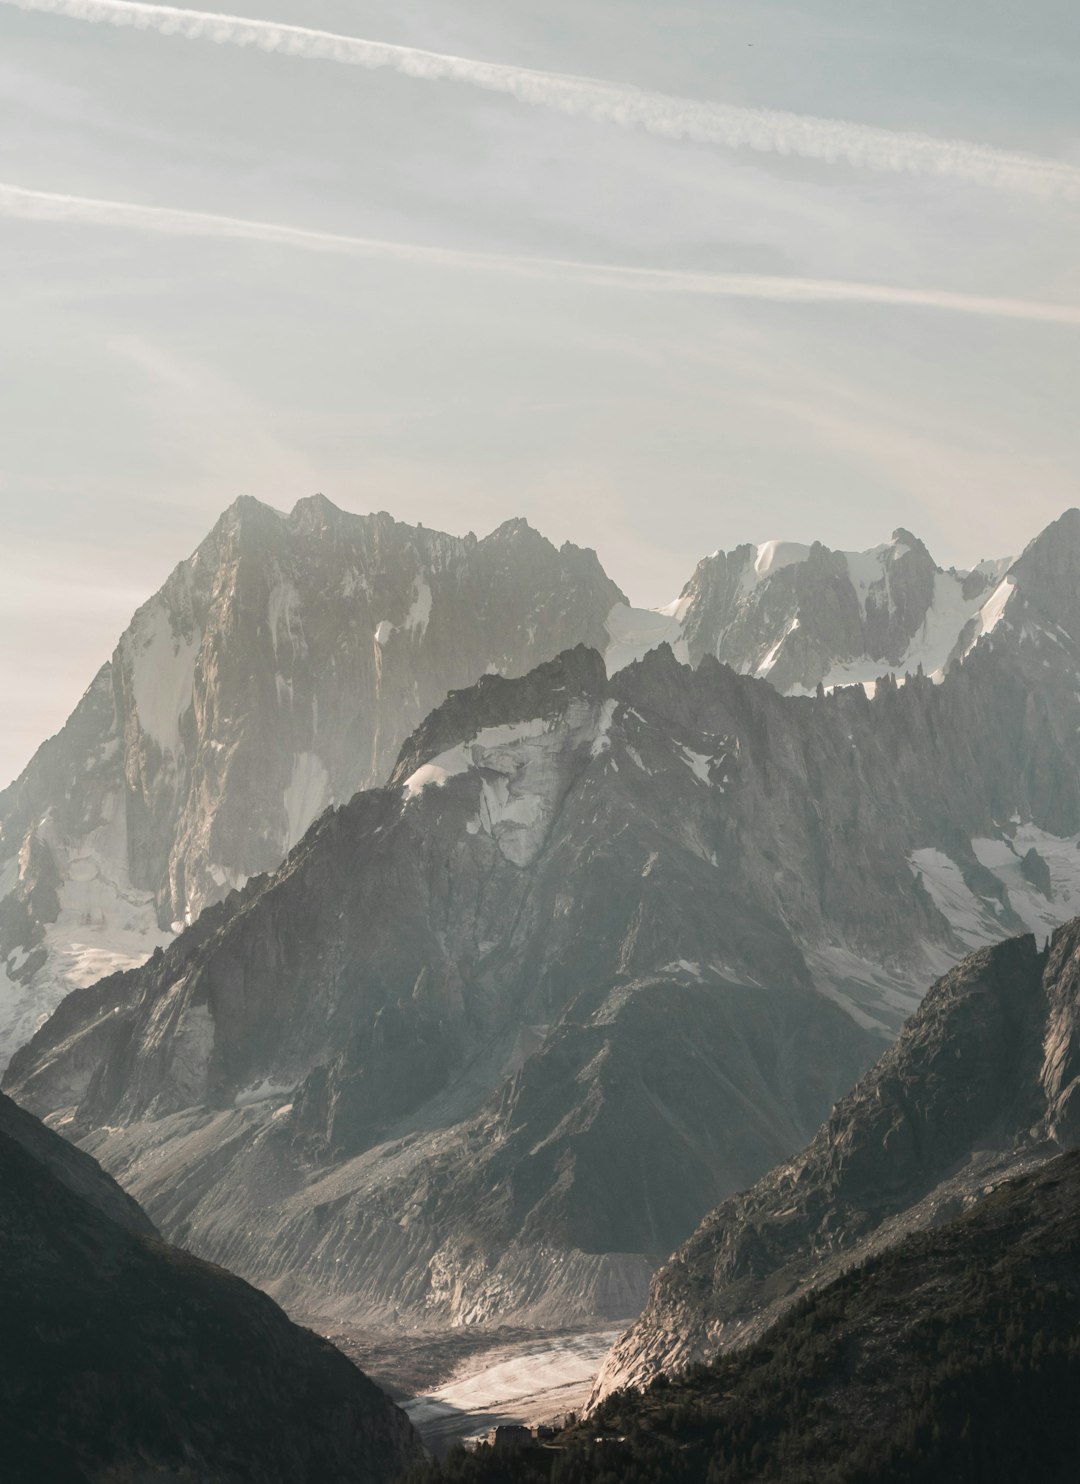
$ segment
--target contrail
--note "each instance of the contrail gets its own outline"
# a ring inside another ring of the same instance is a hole
[[[684,99],[585,77],[528,69],[340,35],[306,27],[127,0],[0,0],[22,9],[212,41],[374,69],[387,68],[418,79],[455,81],[510,96],[524,102],[625,127],[639,127],[664,137],[896,173],[950,177],[990,187],[1018,190],[1049,197],[1080,198],[1080,168],[1055,160],[948,139],[787,112]]]
[[[259,241],[309,250],[447,269],[643,292],[798,303],[844,303],[920,308],[1080,328],[1080,306],[847,281],[641,268],[552,258],[493,254],[346,235],[178,209],[38,191],[0,182],[0,218],[49,223],[72,223],[149,231],[166,235]]]

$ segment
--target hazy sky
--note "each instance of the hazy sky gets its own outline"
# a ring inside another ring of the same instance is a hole
[[[65,717],[137,606],[240,492],[285,508],[317,489],[339,504],[462,533],[522,514],[553,539],[589,544],[637,603],[669,601],[705,551],[778,536],[861,548],[909,525],[945,564],[1009,552],[1080,496],[1080,122],[1080,7],[1072,0],[807,0],[801,4],[715,0],[235,0],[227,13],[468,59],[462,64],[214,22],[193,39],[108,23],[150,9],[77,0],[0,0],[0,610],[0,784]],[[611,87],[522,74],[518,69],[597,79]],[[291,234],[239,228],[222,218],[295,229]]]

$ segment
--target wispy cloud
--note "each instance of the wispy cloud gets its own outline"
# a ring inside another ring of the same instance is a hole
[[[1080,169],[1065,162],[954,140],[790,112],[684,99],[586,77],[528,69],[340,35],[303,26],[144,3],[139,0],[0,0],[20,9],[216,42],[375,69],[387,68],[418,79],[454,81],[513,97],[523,102],[626,127],[639,127],[664,137],[894,173],[950,177],[986,186],[1062,198],[1080,199]]]
[[[0,182],[0,217],[34,222],[134,229],[178,236],[258,241],[304,249],[424,266],[632,291],[807,304],[822,303],[877,305],[931,310],[1080,327],[1080,306],[859,282],[782,276],[662,270],[531,256],[492,254],[332,233],[192,211],[39,191]]]

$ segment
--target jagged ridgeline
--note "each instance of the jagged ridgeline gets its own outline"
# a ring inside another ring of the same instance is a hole
[[[66,726],[0,797],[0,1066],[69,988],[140,961],[201,911],[252,876],[276,867],[322,809],[386,778],[404,739],[451,688],[472,683],[487,670],[517,675],[579,641],[604,646],[606,617],[623,596],[590,551],[552,545],[521,521],[510,521],[484,539],[458,538],[396,522],[389,515],[350,516],[319,495],[301,501],[287,517],[248,497],[232,505],[198,549],[137,613]]]
[[[1080,799],[1076,570],[1080,517],[1067,517],[1031,547],[994,589],[996,620],[945,676],[797,698],[705,656],[692,670],[665,644],[610,676],[599,653],[581,646],[515,680],[491,675],[450,697],[409,738],[385,788],[367,790],[317,821],[279,870],[217,904],[145,966],[76,991],[12,1063],[9,1087],[36,1111],[71,1110],[70,1129],[134,1190],[164,1231],[267,1286],[299,1310],[391,1322],[499,1320],[556,1323],[635,1313],[653,1268],[711,1208],[799,1149],[915,1006],[929,981],[973,946],[1029,928],[1043,934],[1075,910]]]
[[[238,1279],[162,1242],[140,1208],[92,1161],[0,1094],[0,1254],[4,1275],[0,1361],[0,1425],[3,1431],[3,1477],[15,1484],[167,1479],[179,1484],[312,1484],[391,1484],[423,1453],[405,1415],[332,1345],[292,1324],[271,1300]]]
[[[630,609],[591,551],[553,546],[518,519],[479,541],[406,526],[385,515],[347,515],[321,496],[302,500],[287,517],[248,497],[233,504],[200,547],[139,611],[62,732],[43,746],[17,781],[0,795],[0,1068],[69,989],[141,961],[201,911],[252,876],[275,868],[321,810],[385,779],[404,740],[449,690],[471,684],[486,671],[516,676],[578,642],[604,650],[611,673],[666,640],[680,659],[695,664],[708,654],[792,694],[921,668],[938,677],[1003,617],[1017,583],[1005,560],[984,562],[968,573],[943,572],[910,532],[863,554],[774,542],[715,553],[701,562],[677,601],[664,610]]]

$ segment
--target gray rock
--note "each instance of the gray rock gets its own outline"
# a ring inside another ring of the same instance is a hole
[[[624,1386],[644,1386],[659,1372],[677,1371],[760,1337],[796,1300],[916,1230],[951,1219],[1005,1181],[1080,1143],[1080,918],[1057,931],[1044,953],[1029,935],[974,953],[937,983],[892,1048],[837,1106],[804,1152],[716,1209],[657,1275],[644,1314],[612,1350],[598,1378],[596,1398]]]
[[[801,700],[705,658],[693,671],[662,647],[609,679],[598,653],[580,647],[514,681],[492,676],[451,697],[407,740],[387,788],[366,791],[321,818],[276,872],[213,906],[147,966],[74,992],[11,1065],[7,1085],[40,1113],[74,1109],[68,1128],[126,1182],[166,1233],[261,1283],[299,1309],[394,1322],[500,1320],[559,1323],[633,1313],[655,1262],[711,1207],[796,1151],[919,1001],[924,986],[971,947],[1070,914],[1080,802],[1076,645],[1016,588],[1007,614],[940,686],[924,677]],[[1053,899],[1031,891],[1017,851],[1036,834],[1052,875]],[[1070,1032],[1062,1031],[1056,1118],[1073,1119]]]
[[[605,618],[622,596],[590,551],[554,547],[519,519],[483,538],[458,538],[398,523],[388,515],[350,516],[317,495],[300,502],[287,517],[248,497],[233,503],[204,542],[138,613],[64,729],[41,748],[22,775],[0,795],[0,1066],[69,989],[143,960],[206,907],[257,874],[274,869],[322,810],[385,778],[405,738],[452,687],[470,684],[487,670],[519,675],[575,642],[606,643]]]
[[[1009,560],[985,562],[970,572],[945,571],[935,564],[924,544],[908,531],[898,528],[889,543],[862,553],[836,552],[820,544],[773,542],[714,553],[701,562],[674,607],[692,663],[709,654],[739,671],[762,676],[783,693],[809,694],[819,686],[875,681],[881,674],[942,673],[981,633],[978,614],[1006,573]]]

